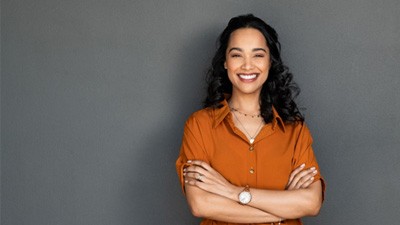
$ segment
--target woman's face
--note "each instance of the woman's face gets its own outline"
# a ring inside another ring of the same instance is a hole
[[[270,67],[270,58],[269,49],[265,38],[259,30],[252,28],[240,28],[231,33],[226,52],[226,60],[224,64],[225,68],[227,71],[228,76],[232,84],[232,95],[243,94],[258,94],[259,96],[263,84],[267,80]]]

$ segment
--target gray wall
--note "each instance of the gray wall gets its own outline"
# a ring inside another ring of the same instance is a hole
[[[200,1],[149,1],[39,0],[35,1],[13,0],[1,0],[1,225],[47,224],[84,225],[114,224],[197,224],[198,220],[191,216],[180,191],[174,165],[179,149],[184,121],[190,113],[200,108],[200,103],[204,95],[203,76],[212,56],[215,40],[231,16],[251,12],[263,18],[276,28],[281,38],[283,57],[302,89],[299,104],[306,109],[306,118],[315,139],[314,148],[328,186],[324,205],[319,217],[306,219],[306,224],[372,224],[397,223],[400,210],[400,120],[399,65],[400,47],[400,2],[396,0],[376,1],[291,1],[287,0],[259,1],[206,0]]]
[[[1,188],[1,166],[1,157],[2,148],[1,139],[1,128],[0,131],[0,225],[1,223],[1,193],[2,195]],[[1,53],[0,55],[0,119],[1,117],[1,85],[1,70],[2,72],[1,65]],[[1,1],[0,4],[0,24],[2,24],[1,21],[2,23],[1,17],[2,19],[1,12]],[[0,54],[1,52],[1,35],[0,36]],[[1,118],[0,120],[0,128],[1,126]],[[1,34],[1,26],[0,27],[0,34]]]

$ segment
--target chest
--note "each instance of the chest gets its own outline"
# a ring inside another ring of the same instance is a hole
[[[286,186],[289,176],[292,170],[293,158],[295,145],[293,140],[290,136],[274,131],[267,127],[264,127],[257,136],[254,143],[251,145],[245,135],[228,127],[224,129],[217,129],[213,135],[213,154],[210,161],[213,167],[233,184],[242,186],[249,185],[253,187],[273,189],[277,190],[282,189]]]

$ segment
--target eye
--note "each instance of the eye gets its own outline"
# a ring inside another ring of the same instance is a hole
[[[242,56],[239,54],[232,54],[231,57],[234,58]]]
[[[256,54],[255,57],[257,57],[262,58],[266,56],[263,54]]]

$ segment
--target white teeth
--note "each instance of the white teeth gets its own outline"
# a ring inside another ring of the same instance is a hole
[[[257,75],[255,74],[253,74],[245,75],[242,74],[238,76],[242,79],[252,79],[256,78]]]

